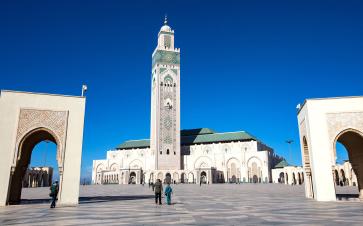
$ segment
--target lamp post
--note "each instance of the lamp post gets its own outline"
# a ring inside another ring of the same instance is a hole
[[[47,152],[49,149],[49,140],[45,140],[46,146],[46,148],[44,152],[43,153],[43,167],[47,166],[46,165]]]
[[[284,141],[288,144],[289,150],[289,160],[291,164],[292,161],[292,156],[291,149],[291,145],[294,141],[291,139]]]
[[[87,85],[82,85],[82,91],[81,95],[83,98],[88,88]]]

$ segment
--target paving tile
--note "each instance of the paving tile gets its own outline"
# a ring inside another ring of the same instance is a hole
[[[171,206],[165,205],[160,206],[154,204],[153,192],[148,186],[136,185],[93,185],[80,187],[80,204],[76,207],[62,207],[50,209],[48,196],[49,188],[33,188],[23,189],[22,198],[26,204],[3,207],[0,207],[0,225],[101,225],[231,225],[362,225],[363,217],[363,202],[346,201],[332,202],[318,202],[305,198],[303,186],[291,186],[276,184],[218,184],[216,185],[173,185],[174,192]],[[355,188],[339,188],[340,191],[346,194],[355,193]]]

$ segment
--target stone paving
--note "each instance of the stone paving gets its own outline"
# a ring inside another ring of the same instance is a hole
[[[76,207],[63,207],[50,209],[48,197],[49,188],[33,188],[23,189],[23,205],[0,207],[0,225],[101,225],[169,225],[173,224],[186,225],[312,225],[363,225],[363,202],[348,201],[330,202],[318,202],[304,198],[304,186],[292,186],[276,184],[219,184],[212,185],[173,185],[174,193],[172,206],[163,205],[154,205],[153,192],[145,185],[103,185],[81,186],[80,193],[80,204]],[[354,193],[357,188],[345,188],[344,193]]]

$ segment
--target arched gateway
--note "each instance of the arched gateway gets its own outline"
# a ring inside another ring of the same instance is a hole
[[[306,100],[303,106],[299,109],[298,116],[301,150],[305,173],[304,177],[306,197],[315,199],[319,201],[333,201],[337,199],[336,196],[335,186],[339,183],[339,176],[345,180],[345,173],[342,169],[340,172],[335,169],[336,161],[336,142],[342,143],[348,152],[349,161],[357,177],[359,197],[363,201],[363,97],[344,97],[342,98],[314,99]]]
[[[59,178],[60,188],[58,198],[58,205],[74,205],[78,204],[82,144],[83,136],[83,130],[85,103],[85,98],[81,97],[19,92],[11,91],[2,91],[0,98],[0,191],[0,207],[9,204],[20,204],[22,181],[30,162],[32,152],[34,147],[39,143],[43,141],[51,141],[57,145],[57,161],[59,173]]]

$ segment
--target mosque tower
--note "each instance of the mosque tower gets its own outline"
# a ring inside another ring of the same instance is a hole
[[[151,123],[150,146],[151,155],[155,161],[154,163],[150,163],[151,168],[158,170],[177,170],[181,168],[181,164],[180,160],[181,156],[180,149],[180,49],[174,48],[174,32],[167,23],[167,18],[165,17],[164,25],[161,28],[158,34],[158,44],[152,55],[152,84],[151,107]]]

